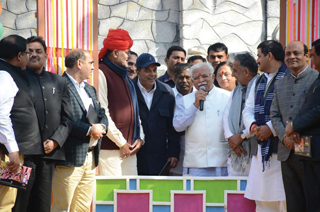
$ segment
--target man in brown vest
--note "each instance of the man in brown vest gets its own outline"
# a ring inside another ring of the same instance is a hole
[[[127,31],[120,29],[110,30],[103,42],[104,47],[100,50],[99,57],[99,96],[102,107],[105,109],[109,124],[107,136],[103,138],[99,160],[99,169],[100,175],[110,176],[133,175],[137,175],[137,168],[136,153],[144,143],[140,138],[140,130],[138,105],[136,93],[134,85],[128,75],[128,55],[133,42]]]

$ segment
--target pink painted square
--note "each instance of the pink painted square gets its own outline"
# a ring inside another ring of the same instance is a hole
[[[227,194],[227,211],[230,212],[254,212],[256,207],[255,202],[255,201],[247,199],[244,196],[244,194],[234,194],[231,193]]]
[[[203,212],[203,194],[174,194],[174,211],[177,212]]]
[[[147,212],[151,211],[149,209],[150,205],[149,193],[118,193],[117,196],[117,212],[126,212],[130,211],[131,212]]]

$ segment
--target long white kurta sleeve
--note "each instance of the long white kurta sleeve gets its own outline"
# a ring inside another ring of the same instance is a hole
[[[183,96],[178,95],[176,98],[176,106],[174,114],[173,122],[173,126],[177,132],[181,132],[186,130],[193,122],[195,115],[198,110],[198,108],[193,105],[195,104],[191,104],[186,110],[186,107],[183,100]]]
[[[16,95],[18,91],[18,89],[10,74],[5,71],[0,71],[1,86],[0,91],[0,143],[4,144],[9,153],[15,152],[19,151],[18,145],[16,141],[13,128],[12,123],[10,116],[10,113],[14,102],[14,98]]]

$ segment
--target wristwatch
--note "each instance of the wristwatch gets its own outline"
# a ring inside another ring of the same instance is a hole
[[[243,138],[243,141],[246,137],[246,135],[242,133],[240,136],[242,140]]]

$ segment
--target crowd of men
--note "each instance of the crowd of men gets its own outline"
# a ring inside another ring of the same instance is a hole
[[[26,190],[0,185],[0,211],[90,211],[97,165],[99,175],[108,176],[139,175],[244,176],[248,176],[245,197],[256,201],[256,211],[320,211],[320,109],[320,75],[320,39],[314,41],[310,52],[305,44],[294,40],[284,48],[278,41],[266,40],[257,46],[257,60],[248,52],[237,54],[231,62],[227,47],[222,43],[215,43],[208,48],[207,59],[197,54],[187,58],[186,52],[181,46],[173,46],[168,49],[165,60],[167,67],[165,74],[158,78],[157,69],[160,65],[152,54],[146,53],[138,54],[130,50],[134,43],[127,31],[122,29],[110,30],[99,53],[99,92],[87,82],[94,68],[92,56],[89,52],[79,49],[71,50],[65,58],[66,71],[62,76],[46,71],[47,47],[42,37],[35,36],[25,39],[18,35],[11,35],[0,40],[0,146],[1,160],[5,161],[10,172],[16,173],[22,165],[33,168]],[[297,154],[296,148],[305,137],[311,138],[311,154],[304,156]],[[310,55],[316,71],[308,65]]]

